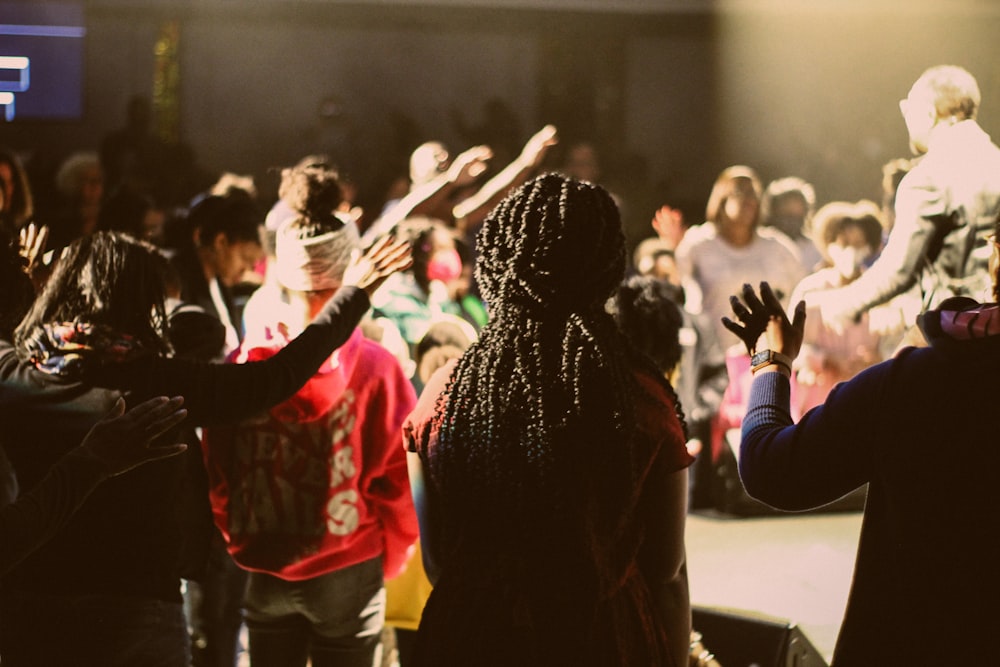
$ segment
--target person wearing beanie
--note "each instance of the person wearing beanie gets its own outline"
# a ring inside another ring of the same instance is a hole
[[[214,517],[236,563],[250,572],[245,602],[251,662],[257,667],[272,665],[374,665],[385,613],[384,579],[399,574],[414,546],[418,528],[407,477],[405,454],[399,444],[401,424],[416,402],[413,390],[393,354],[364,337],[359,327],[296,394],[278,406],[238,426],[205,430],[204,445]],[[246,337],[232,358],[239,362],[270,358],[284,347],[336,291],[359,240],[354,222],[338,215],[339,189],[335,172],[323,165],[306,165],[284,171],[282,193],[296,215],[279,226],[275,236],[275,261],[269,281],[252,296],[245,310]]]

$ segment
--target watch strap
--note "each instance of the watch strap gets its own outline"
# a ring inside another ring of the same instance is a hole
[[[755,353],[751,358],[751,371],[755,372],[770,365],[777,364],[782,366],[791,373],[792,369],[792,359],[785,355],[773,350],[762,350]]]

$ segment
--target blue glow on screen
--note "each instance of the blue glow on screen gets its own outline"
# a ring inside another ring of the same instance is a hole
[[[83,5],[65,2],[0,2],[0,95],[0,122],[33,119],[74,120],[83,117],[83,71],[85,27]]]

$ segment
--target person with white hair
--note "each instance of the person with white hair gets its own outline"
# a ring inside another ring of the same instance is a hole
[[[251,662],[257,667],[272,665],[373,665],[385,616],[384,579],[400,573],[418,536],[400,433],[403,421],[415,405],[415,392],[394,356],[357,329],[294,396],[256,418],[233,427],[206,429],[204,440],[212,504],[216,522],[236,563],[250,572],[245,600]],[[336,211],[341,198],[335,170],[323,165],[304,165],[283,172],[282,195],[296,215],[277,228],[271,280],[254,293],[244,311],[246,336],[235,357],[238,362],[270,358],[285,346],[338,289],[360,241],[355,223]]]
[[[881,256],[862,277],[845,287],[810,294],[809,305],[821,308],[824,322],[846,324],[870,308],[882,304],[919,283],[925,310],[956,294],[979,298],[990,285],[986,261],[989,254],[988,236],[1000,211],[1000,149],[976,122],[981,95],[976,79],[962,67],[944,65],[926,69],[899,103],[914,153],[924,157],[900,181],[895,200],[895,221]]]

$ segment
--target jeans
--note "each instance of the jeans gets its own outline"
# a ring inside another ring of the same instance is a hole
[[[188,581],[185,596],[186,611],[191,632],[192,667],[236,667],[239,651],[239,636],[243,622],[242,609],[247,573],[237,565],[227,551],[222,535],[214,530],[207,566],[202,581]]]
[[[4,667],[51,667],[61,665],[73,665],[79,667],[187,667],[189,663],[189,649],[187,628],[181,604],[146,598],[104,595],[65,596],[6,594],[0,603],[0,653]]]
[[[381,558],[376,558],[304,581],[286,581],[270,575],[250,572],[245,605],[245,617],[249,633],[250,657],[253,667],[304,667],[309,658],[313,667],[372,667],[381,663],[380,638],[385,616],[385,591],[383,583]]]

